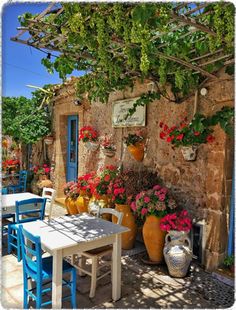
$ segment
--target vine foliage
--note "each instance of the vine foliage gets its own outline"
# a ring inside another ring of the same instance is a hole
[[[170,86],[174,96],[174,101],[178,103],[186,96],[192,92],[205,80],[207,73],[214,77],[218,69],[224,65],[224,60],[233,56],[234,46],[234,5],[226,2],[208,3],[201,9],[196,9],[193,13],[189,13],[190,19],[181,20],[181,15],[190,12],[194,7],[187,3],[177,10],[174,3],[61,3],[62,14],[55,14],[57,11],[46,14],[43,19],[32,22],[37,16],[26,13],[19,17],[22,26],[27,28],[32,38],[38,43],[30,42],[32,46],[54,49],[59,51],[60,55],[53,59],[48,57],[42,59],[42,63],[49,72],[57,71],[63,80],[76,69],[84,71],[77,84],[77,96],[81,97],[87,92],[90,100],[98,100],[103,103],[107,102],[110,92],[117,90],[123,90],[134,85],[134,81],[148,79],[153,81],[160,86],[158,98],[165,93],[166,88]],[[141,101],[135,104],[147,104],[153,100],[153,95],[145,94]],[[195,70],[196,66],[203,71]],[[193,20],[198,25],[194,26]],[[134,112],[134,107],[130,113]]]

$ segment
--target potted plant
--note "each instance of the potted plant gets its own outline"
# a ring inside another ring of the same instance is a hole
[[[139,131],[137,131],[137,132],[133,134],[129,133],[127,137],[124,137],[124,141],[127,146],[128,150],[133,157],[138,161],[142,161],[144,156],[144,138],[141,132]]]
[[[97,150],[99,146],[98,139],[98,134],[96,130],[93,127],[89,126],[85,126],[81,128],[79,132],[79,141],[83,140],[82,141],[84,142],[87,149],[93,151]]]
[[[111,196],[111,200],[115,205],[115,209],[118,211],[123,213],[123,216],[121,225],[129,228],[130,230],[122,235],[122,248],[128,250],[133,248],[135,243],[137,231],[137,227],[133,213],[131,210],[130,205],[130,200],[127,195],[125,183],[121,176],[117,177],[111,181],[108,187],[108,192]],[[117,222],[117,218],[112,216],[112,220],[115,224]]]
[[[166,233],[160,229],[160,222],[162,217],[169,213],[173,213],[177,206],[175,200],[171,196],[167,188],[163,187],[159,185],[155,185],[153,188],[139,193],[131,204],[131,209],[143,220],[145,220],[143,227],[143,237],[144,241],[149,257],[152,262],[160,263],[163,259],[163,250],[165,237]]]
[[[110,207],[111,205],[111,198],[109,193],[108,192],[108,188],[111,181],[116,177],[118,173],[118,169],[116,166],[110,165],[109,166],[101,167],[98,172],[96,176],[91,180],[90,185],[91,192],[93,196],[90,200],[89,205],[89,209],[95,209],[99,207],[103,208],[106,207]],[[106,215],[103,216],[107,219],[111,219],[110,215],[106,216]]]
[[[232,273],[234,273],[234,268],[235,270],[234,265],[234,255],[227,255],[224,260],[223,263],[227,268],[229,268]]]
[[[160,138],[173,145],[176,147],[181,147],[181,149],[184,159],[188,161],[192,161],[196,159],[197,149],[200,144],[205,143],[210,143],[214,141],[214,137],[211,134],[213,130],[209,126],[209,120],[204,116],[200,114],[196,114],[193,119],[189,124],[186,118],[182,121],[181,121],[179,125],[170,127],[162,122],[160,122],[160,127],[162,130],[160,133]]]
[[[175,213],[168,214],[161,219],[160,223],[160,227],[162,231],[168,232],[165,238],[164,255],[168,270],[171,276],[176,277],[184,277],[187,273],[190,263],[192,259],[192,248],[190,240],[187,235],[191,229],[192,225],[192,221],[186,209]]]
[[[47,145],[52,145],[54,140],[53,134],[52,136],[51,134],[44,137],[44,143]]]
[[[78,178],[78,185],[77,183],[79,195],[76,201],[76,206],[79,213],[86,212],[88,212],[88,207],[89,201],[92,195],[91,192],[90,184],[95,176],[96,173],[93,170],[93,172],[83,175]]]
[[[66,196],[65,203],[66,208],[69,215],[77,214],[78,213],[76,204],[76,200],[79,195],[78,187],[78,183],[73,181],[71,181],[65,184],[63,189]]]
[[[101,141],[102,141],[101,144],[102,150],[104,154],[105,155],[109,157],[113,157],[115,155],[116,149],[116,148],[112,140],[112,135],[105,134]]]

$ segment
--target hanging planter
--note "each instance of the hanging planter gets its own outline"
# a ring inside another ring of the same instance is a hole
[[[44,143],[47,145],[52,145],[54,140],[53,136],[47,136],[45,137],[44,138]]]
[[[198,149],[197,145],[193,145],[189,146],[183,146],[181,147],[181,151],[183,156],[186,161],[194,161],[196,159],[197,153],[197,147]]]
[[[84,144],[86,148],[90,151],[96,151],[99,147],[99,143],[97,142],[87,141],[89,142],[85,142]]]
[[[102,151],[105,156],[109,157],[113,157],[115,154],[116,150],[103,148]]]
[[[128,150],[135,160],[142,162],[141,161],[143,160],[144,156],[144,144],[141,142],[137,142],[136,144],[132,145],[132,144],[127,147],[128,149]]]

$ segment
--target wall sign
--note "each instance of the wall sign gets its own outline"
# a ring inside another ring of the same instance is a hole
[[[138,106],[135,113],[131,116],[129,116],[126,120],[125,118],[128,113],[129,109],[132,108],[133,104],[140,98],[138,97],[134,98],[128,99],[123,100],[115,101],[112,106],[112,126],[115,127],[131,127],[138,126],[136,127],[145,126],[146,122],[146,105],[144,106]]]

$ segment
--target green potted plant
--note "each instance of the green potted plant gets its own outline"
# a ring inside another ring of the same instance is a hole
[[[231,272],[234,273],[234,255],[227,255],[224,260],[223,262],[224,266],[225,266],[230,269]]]
[[[144,138],[141,132],[140,131],[136,131],[138,132],[131,134],[130,132],[127,137],[124,137],[124,141],[127,146],[128,150],[137,161],[142,161],[144,156]]]

